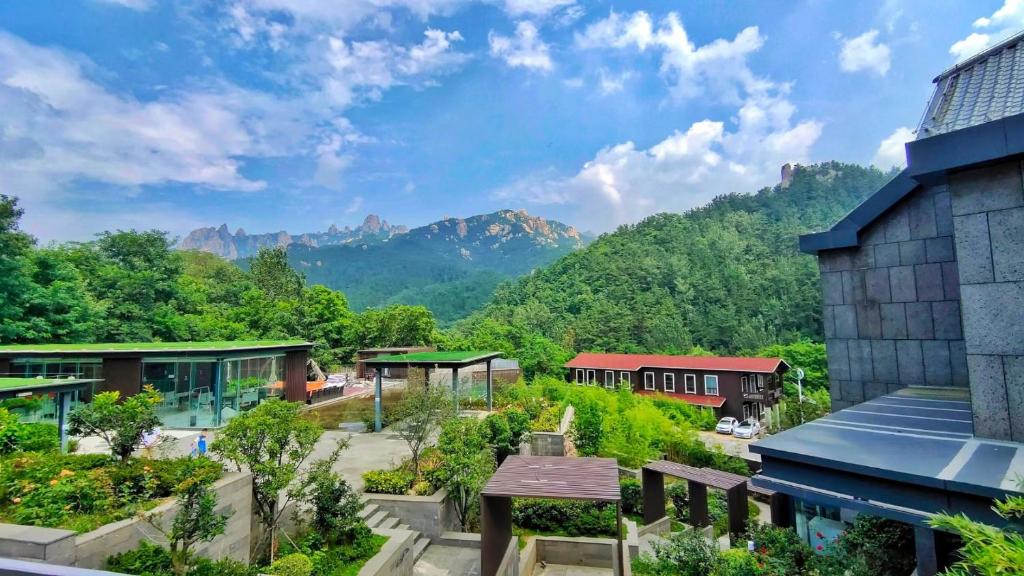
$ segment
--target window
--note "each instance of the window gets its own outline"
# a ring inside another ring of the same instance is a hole
[[[623,372],[620,372],[620,384],[624,383],[627,385],[631,385],[630,373],[625,371],[621,371]]]
[[[685,392],[689,394],[696,394],[696,378],[694,374],[684,374],[684,384]]]
[[[615,384],[614,379],[615,375],[614,371],[605,371],[605,388],[614,388]]]
[[[655,390],[655,378],[654,373],[650,372],[644,372],[644,386],[645,390]]]
[[[675,392],[675,374],[671,373],[665,373],[663,376],[663,386],[665,392]]]
[[[746,376],[741,376],[740,381],[741,387],[741,391],[744,392],[749,392],[748,383],[748,377]]]
[[[764,388],[765,383],[764,374],[758,374],[757,377],[757,389],[759,390],[763,390]]]
[[[575,382],[579,385],[585,384],[585,374],[583,369],[576,369],[575,376]]]
[[[590,385],[596,385],[596,371],[594,370],[588,370],[587,373],[587,384]]]
[[[719,395],[718,380],[718,375],[705,375],[704,378],[705,394],[710,395],[717,396]]]

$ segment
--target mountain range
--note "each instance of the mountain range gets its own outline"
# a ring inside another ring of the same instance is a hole
[[[218,228],[206,227],[194,230],[178,243],[177,248],[185,250],[198,250],[212,253],[230,260],[247,258],[256,254],[260,248],[288,247],[294,245],[314,247],[355,243],[371,243],[386,240],[394,236],[408,232],[408,227],[401,225],[392,225],[372,213],[365,218],[362,224],[353,228],[346,226],[342,229],[333,224],[326,232],[314,232],[295,235],[282,231],[272,233],[248,234],[240,227],[233,235],[225,223]]]

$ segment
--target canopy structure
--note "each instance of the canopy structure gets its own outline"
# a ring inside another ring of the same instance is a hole
[[[46,394],[55,394],[56,415],[60,441],[61,451],[67,452],[67,430],[66,421],[73,395],[78,392],[88,388],[101,380],[95,379],[62,378],[60,379],[0,377],[0,400]]]
[[[622,545],[622,522],[621,499],[617,461],[611,458],[531,456],[508,456],[480,493],[481,515],[481,576],[495,576],[512,539],[512,497],[586,500],[600,502],[615,503],[617,508],[617,566],[614,567],[616,574],[624,574],[624,555]]]
[[[381,410],[383,368],[391,366],[403,366],[407,368],[416,368],[433,369],[442,368],[451,369],[456,411],[459,405],[458,374],[459,369],[482,363],[486,363],[486,393],[488,410],[492,410],[493,383],[491,365],[492,360],[501,356],[501,352],[487,351],[448,351],[442,352],[430,351],[368,358],[363,361],[367,367],[375,370],[375,431],[379,432],[382,427],[382,408]]]

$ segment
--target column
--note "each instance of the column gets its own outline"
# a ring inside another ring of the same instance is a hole
[[[68,449],[67,418],[70,408],[70,403],[72,392],[66,391],[58,392],[57,399],[58,421],[59,440],[61,453],[66,454]]]
[[[493,411],[493,406],[492,397],[493,391],[492,368],[492,361],[490,358],[486,363],[486,385],[487,407],[487,411]]]
[[[512,507],[511,498],[507,497],[480,495],[481,528],[481,576],[496,576],[501,562],[510,544],[512,536]]]
[[[709,525],[707,497],[707,486],[701,483],[693,480],[688,480],[689,511],[690,513],[690,524],[696,528],[700,528]]]
[[[617,515],[616,530],[617,554],[613,555],[616,560],[614,569],[616,576],[624,576],[625,572],[624,567],[625,556],[628,554],[628,550],[623,549],[622,533],[623,529],[622,522],[622,504],[620,500],[616,504],[616,511]]]
[[[770,497],[770,505],[771,521],[772,525],[779,527],[792,527],[792,501],[789,495],[779,492],[775,492]]]
[[[308,353],[306,350],[296,350],[287,352],[285,358],[285,399],[290,402],[305,402],[307,397],[306,388]]]
[[[732,488],[727,491],[727,506],[729,522],[730,543],[734,539],[735,535],[745,533],[748,519],[748,504],[746,483],[744,482]]]
[[[214,361],[214,371],[212,383],[212,387],[214,408],[214,412],[211,425],[215,427],[221,425],[221,415],[224,385],[222,378],[224,374],[223,366],[224,361],[219,359]]]
[[[641,474],[643,504],[644,516],[644,523],[649,525],[663,518],[666,514],[664,479],[664,474],[643,467]]]
[[[938,558],[936,544],[935,532],[931,528],[920,526],[915,526],[914,529],[916,554],[917,558],[917,576],[935,576],[938,572]]]
[[[453,366],[452,371],[453,402],[455,409],[456,416],[459,412],[459,385],[458,368]]]
[[[375,417],[375,432],[381,432],[382,428],[382,367],[375,367],[375,397],[374,401]]]

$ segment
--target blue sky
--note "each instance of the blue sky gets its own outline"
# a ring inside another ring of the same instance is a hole
[[[521,208],[599,233],[659,211],[682,211],[729,191],[751,191],[776,182],[781,163],[836,160],[888,166],[901,161],[902,142],[910,138],[931,91],[931,80],[941,69],[1024,26],[1024,1],[725,2],[586,2],[582,0],[84,0],[25,0],[0,3],[0,193],[18,196],[26,212],[22,226],[41,240],[86,240],[101,229],[160,228],[179,236],[198,226],[227,224],[252,232],[325,230],[330,224],[357,224],[371,211],[394,223],[421,225],[445,216],[465,216],[505,208]]]

